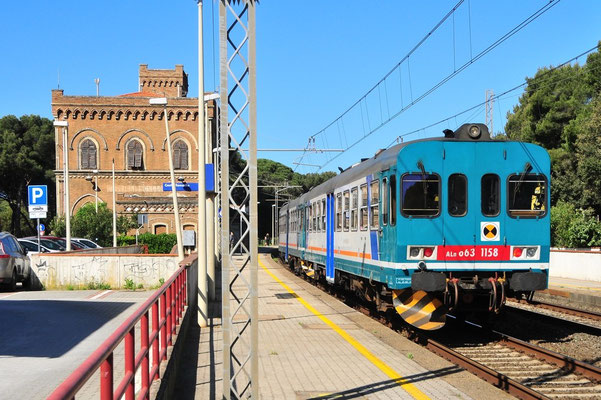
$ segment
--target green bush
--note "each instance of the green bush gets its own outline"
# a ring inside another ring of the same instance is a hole
[[[138,236],[138,244],[144,245],[144,244],[148,246],[148,250],[150,254],[168,254],[176,243],[177,241],[175,234],[159,234],[143,233]],[[136,241],[135,236],[118,236],[117,241],[119,246],[135,245]]]
[[[584,248],[601,245],[601,224],[593,214],[592,210],[578,210],[572,204],[560,201],[551,210],[551,231],[552,245],[557,247],[576,248]]]

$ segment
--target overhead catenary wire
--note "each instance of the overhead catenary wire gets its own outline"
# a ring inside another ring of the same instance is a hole
[[[498,46],[537,19],[561,1],[562,0],[550,0],[544,5],[513,28],[495,41],[486,48],[465,63],[418,97],[406,106],[401,109],[394,114],[387,120],[372,129],[366,134],[351,144],[346,150],[347,151],[354,147],[363,140],[379,130],[383,126],[403,113],[445,84],[457,75],[479,60]],[[318,171],[322,169],[332,161],[341,156],[345,152],[341,152],[330,159],[319,167]],[[325,131],[327,127],[318,132],[318,134]],[[360,99],[362,100],[367,96],[364,96]],[[389,76],[390,72],[384,79]],[[409,81],[411,85],[411,79]],[[381,79],[378,84],[382,81]]]
[[[515,86],[497,95],[493,96],[492,100],[496,101],[510,93],[522,88],[527,85],[533,85],[537,87],[544,87],[544,85],[547,81],[540,82],[541,79],[552,72],[567,65],[596,50],[599,46],[595,46],[587,50],[554,67],[550,68],[537,77],[536,80],[532,79]],[[409,131],[397,136],[386,148],[388,148],[398,143],[398,140],[408,136],[444,123],[475,110],[479,112],[486,103],[485,101],[474,105],[464,110],[457,113],[416,129]],[[562,79],[553,81],[556,83],[569,79],[573,79],[573,77],[567,77]]]
[[[422,39],[400,60],[388,73],[373,86],[358,100],[349,107],[337,118],[331,122],[322,129],[310,137],[315,137],[325,132],[330,127],[340,119],[342,118],[358,105],[361,107],[361,102],[370,94],[398,68],[402,65],[402,63],[406,60],[418,49],[425,43],[427,39],[431,37],[443,24],[459,7],[465,0],[459,0],[456,4]],[[301,161],[305,154],[305,152],[299,157]],[[369,115],[367,116],[368,122],[368,129],[369,127]],[[360,112],[363,112],[362,107]]]

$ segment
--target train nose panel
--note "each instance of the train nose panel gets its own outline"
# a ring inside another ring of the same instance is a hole
[[[394,307],[400,316],[408,323],[422,330],[436,330],[442,328],[446,322],[447,307],[439,299],[424,291],[414,291],[411,289],[404,289],[402,290],[393,290],[392,293]]]

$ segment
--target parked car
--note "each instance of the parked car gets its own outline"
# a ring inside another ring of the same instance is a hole
[[[84,238],[72,238],[72,241],[82,245],[87,248],[102,248],[102,246],[100,246],[92,240]]]
[[[59,249],[53,249],[44,245],[48,242],[47,240],[43,242],[40,239],[40,245],[38,248],[38,242],[33,240],[19,238],[18,241],[21,245],[23,247],[28,250],[28,254],[37,254],[41,249],[41,253],[46,253],[62,251]],[[54,246],[56,244],[51,242]]]
[[[66,249],[66,239],[64,238],[53,236],[40,236],[41,240],[46,240],[51,241],[59,245],[61,251],[65,251]],[[73,250],[77,250],[85,248],[82,244],[78,244],[72,240],[71,241],[71,249]],[[24,239],[35,241],[37,242],[37,237],[35,236],[25,237]],[[52,247],[46,246],[50,248]]]
[[[27,254],[27,250],[22,247],[14,236],[7,232],[0,232],[0,283],[4,289],[12,291],[16,290],[16,286],[17,282],[23,282],[24,288],[30,288],[32,283],[32,274],[30,264],[30,260]]]

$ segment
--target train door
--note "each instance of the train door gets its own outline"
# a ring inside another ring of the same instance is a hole
[[[384,261],[394,261],[396,258],[396,246],[397,242],[396,233],[396,229],[398,189],[396,173],[396,169],[394,167],[382,173],[380,187],[380,214],[381,216],[379,238],[379,258]]]
[[[334,228],[335,219],[334,217],[335,213],[334,208],[335,202],[334,193],[329,193],[331,194],[327,194],[326,207],[326,280],[330,283],[334,283],[335,272],[334,263],[334,236],[335,226]]]
[[[499,162],[502,154],[497,147],[493,148],[490,143],[477,143],[480,150],[476,152],[475,165],[483,166],[481,175],[476,178],[480,187],[478,193],[480,197],[480,208],[475,222],[474,231],[479,249],[476,259],[482,262],[497,262],[503,259],[506,233],[507,214],[506,209],[506,174],[498,172],[505,170],[504,165]],[[490,162],[493,156],[495,161]],[[486,151],[487,147],[491,150]]]
[[[301,225],[299,241],[299,250],[301,253],[301,257],[304,258],[306,257],[304,255],[306,247],[306,243],[307,221],[307,214],[308,208],[303,205],[300,210],[301,218]]]
[[[443,231],[444,245],[438,255],[438,260],[445,260],[446,270],[461,269],[473,270],[475,266],[474,261],[476,255],[477,231],[473,230],[479,219],[480,211],[480,179],[473,173],[475,165],[481,165],[476,162],[473,149],[465,148],[466,144],[462,143],[444,142],[444,159],[443,166],[442,187],[447,189],[442,192]],[[471,147],[472,143],[466,145]]]
[[[286,229],[285,233],[286,237],[285,242],[285,260],[288,261],[289,247],[289,242],[290,222],[290,212],[288,209],[286,212],[286,216],[285,220],[286,224]]]

